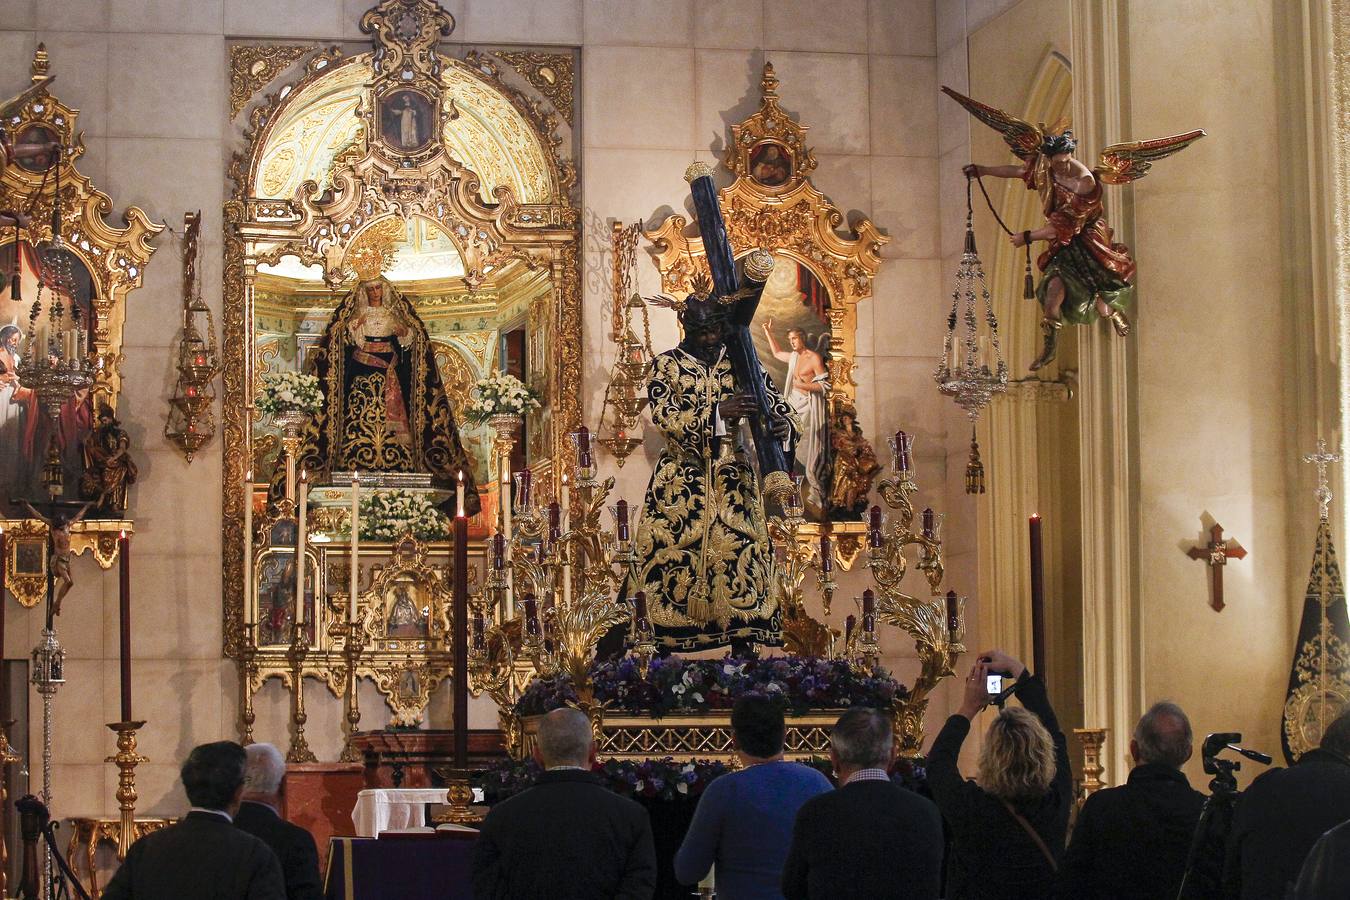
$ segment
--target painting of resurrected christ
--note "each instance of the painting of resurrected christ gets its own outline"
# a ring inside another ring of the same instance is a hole
[[[379,100],[380,122],[380,132],[385,144],[396,151],[407,152],[417,151],[430,142],[434,123],[432,103],[425,95],[413,90],[397,90],[386,95]]]
[[[782,385],[782,395],[800,420],[801,434],[796,449],[796,473],[805,477],[804,500],[808,518],[819,521],[827,516],[832,472],[829,427],[829,375],[827,363],[831,334],[828,317],[829,299],[827,290],[810,270],[791,259],[779,257],[769,277],[751,331],[760,358],[776,384]]]

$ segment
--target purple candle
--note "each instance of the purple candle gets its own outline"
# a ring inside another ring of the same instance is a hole
[[[633,597],[633,612],[639,619],[643,619],[647,618],[647,591],[638,591]]]
[[[485,633],[485,623],[483,614],[476,610],[472,618],[473,637],[472,635],[473,646],[476,651],[481,651],[486,649]]]
[[[581,425],[577,432],[577,464],[579,468],[589,468],[592,464],[592,458],[590,436],[589,430],[586,425]]]
[[[561,533],[561,507],[557,501],[552,501],[548,507],[548,541],[551,545],[559,540]]]
[[[523,605],[525,613],[525,625],[526,633],[536,637],[540,634],[540,625],[538,615],[538,606],[536,598],[533,593],[527,593],[523,600]]]
[[[832,558],[831,540],[828,534],[822,534],[820,537],[820,564],[822,574],[828,575],[832,570],[833,563]]]
[[[879,505],[874,505],[870,508],[869,515],[869,526],[868,530],[869,546],[874,549],[878,549],[882,547],[883,543],[882,526],[882,511]]]
[[[875,613],[875,593],[870,589],[864,589],[862,596],[862,611],[865,618]]]
[[[947,623],[949,634],[955,634],[959,627],[960,623],[958,598],[955,591],[948,591],[946,595],[946,601]]]
[[[844,637],[846,645],[850,640],[851,642],[853,632],[856,626],[856,616],[850,613],[845,620],[845,628]]]
[[[930,540],[934,538],[934,525],[935,519],[934,512],[931,507],[927,507],[921,512],[922,532],[923,537]]]
[[[629,513],[627,501],[623,499],[619,499],[616,504],[615,508],[617,537],[620,542],[627,542],[629,539]]]
[[[504,569],[505,565],[505,539],[503,533],[499,532],[493,536],[492,549],[492,567],[494,571],[500,571]]]

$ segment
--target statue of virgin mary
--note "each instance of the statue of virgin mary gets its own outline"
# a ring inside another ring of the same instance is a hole
[[[453,492],[461,472],[466,484],[466,510],[471,516],[479,510],[479,498],[473,486],[471,462],[462,447],[451,406],[435,362],[428,332],[411,302],[385,277],[378,275],[360,280],[339,302],[305,368],[319,379],[325,407],[309,424],[298,464],[321,478],[335,471],[428,473],[434,486]],[[455,513],[452,499],[447,507],[449,516]]]

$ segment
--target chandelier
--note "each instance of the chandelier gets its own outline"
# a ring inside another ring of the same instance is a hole
[[[972,221],[971,180],[968,176],[966,232],[964,250],[958,267],[941,358],[935,374],[940,393],[951,397],[969,416],[972,426],[971,453],[967,468],[965,489],[968,494],[985,493],[984,474],[974,429],[980,413],[990,402],[994,394],[1006,391],[1008,382],[1007,365],[1001,354],[997,319],[993,311],[985,273],[977,251]],[[982,317],[987,327],[987,335],[979,335],[979,322]]]

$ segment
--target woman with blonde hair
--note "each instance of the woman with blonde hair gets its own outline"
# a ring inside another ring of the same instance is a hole
[[[946,721],[927,757],[928,786],[951,831],[952,841],[948,859],[947,894],[948,900],[974,900],[978,898],[1050,898],[1065,838],[1072,798],[1072,780],[1065,737],[1059,727],[1040,678],[1030,674],[1024,664],[1001,650],[984,651],[966,678],[963,705]],[[999,674],[1016,679],[1016,695],[1023,706],[1003,708],[990,724],[979,756],[977,780],[965,780],[958,767],[959,752],[975,717],[992,699],[986,689],[988,675]]]

